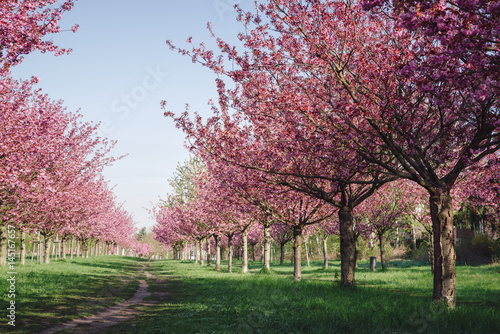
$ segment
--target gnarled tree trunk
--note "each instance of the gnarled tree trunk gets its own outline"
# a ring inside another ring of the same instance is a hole
[[[434,277],[433,302],[444,301],[450,308],[454,308],[456,304],[456,280],[455,264],[456,258],[454,246],[453,219],[453,212],[452,199],[448,191],[430,195],[430,209],[433,226],[434,260]]]

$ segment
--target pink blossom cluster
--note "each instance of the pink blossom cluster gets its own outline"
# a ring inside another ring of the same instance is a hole
[[[35,79],[28,81],[17,81],[5,76],[0,83],[0,212],[2,221],[30,233],[39,232],[48,238],[57,235],[64,237],[75,237],[82,240],[98,240],[111,244],[129,244],[135,229],[133,219],[116,201],[115,197],[100,172],[117,159],[109,155],[114,143],[97,136],[97,125],[83,122],[80,114],[67,112],[61,102],[55,102],[34,87]]]
[[[23,61],[23,56],[36,50],[43,52],[52,52],[56,55],[71,53],[71,49],[66,49],[58,47],[51,41],[50,35],[61,32],[59,23],[63,13],[69,11],[74,5],[75,0],[67,0],[59,6],[54,6],[58,0],[6,0],[0,2],[0,75],[4,76],[9,73],[10,67],[18,64]],[[79,28],[77,24],[70,29],[74,32]]]

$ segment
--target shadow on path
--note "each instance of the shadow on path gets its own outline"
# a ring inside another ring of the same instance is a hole
[[[140,284],[139,288],[136,292],[133,297],[126,301],[110,307],[99,313],[85,318],[76,319],[67,323],[63,324],[45,330],[39,333],[42,334],[49,334],[56,333],[60,331],[78,332],[83,334],[98,333],[104,329],[129,320],[137,316],[137,311],[132,306],[140,305],[144,303],[144,298],[152,294],[147,291],[148,287],[146,280],[139,280]],[[144,272],[148,279],[154,277],[149,273],[144,271],[146,266],[143,263],[141,272]]]

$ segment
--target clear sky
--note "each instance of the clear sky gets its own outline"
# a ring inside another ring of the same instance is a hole
[[[235,20],[236,12],[232,7],[236,4],[248,9],[253,8],[253,0],[79,0],[71,11],[64,14],[61,25],[66,31],[53,36],[56,45],[73,48],[72,55],[55,57],[51,54],[31,54],[25,57],[25,61],[13,70],[13,76],[23,78],[38,76],[41,80],[38,86],[54,100],[63,100],[69,111],[80,110],[86,121],[102,122],[101,134],[119,142],[112,154],[116,156],[128,153],[127,157],[105,170],[104,174],[113,186],[119,202],[125,202],[124,207],[133,214],[139,228],[144,226],[151,227],[154,223],[145,208],[150,208],[169,191],[167,179],[171,177],[178,163],[183,163],[190,155],[184,147],[184,134],[174,127],[172,120],[165,118],[160,107],[161,100],[166,100],[170,111],[182,112],[187,104],[204,116],[209,112],[208,99],[217,100],[213,74],[208,70],[175,52],[171,51],[165,43],[168,38],[177,45],[186,46],[185,40],[192,35],[194,43],[206,42],[207,46],[214,46],[213,41],[206,28],[207,22],[211,22],[217,35],[232,42],[243,27]],[[81,27],[76,34],[68,30],[76,23]]]

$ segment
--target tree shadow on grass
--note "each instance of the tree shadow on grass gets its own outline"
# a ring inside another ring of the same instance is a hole
[[[358,287],[354,289],[345,289],[329,281],[317,279],[305,279],[298,283],[284,277],[291,274],[283,272],[275,275],[220,275],[216,277],[191,277],[187,274],[178,274],[184,277],[165,289],[178,291],[180,295],[168,297],[166,302],[146,311],[147,316],[137,318],[127,325],[119,326],[103,333],[126,333],[132,324],[143,333],[167,332],[176,333],[375,333],[421,333],[428,332],[451,333],[483,333],[494,332],[495,326],[500,320],[500,312],[486,304],[464,303],[454,311],[449,311],[432,304],[428,287],[392,289],[386,275],[373,273],[381,278],[371,279],[364,285],[363,279],[358,279]]]

